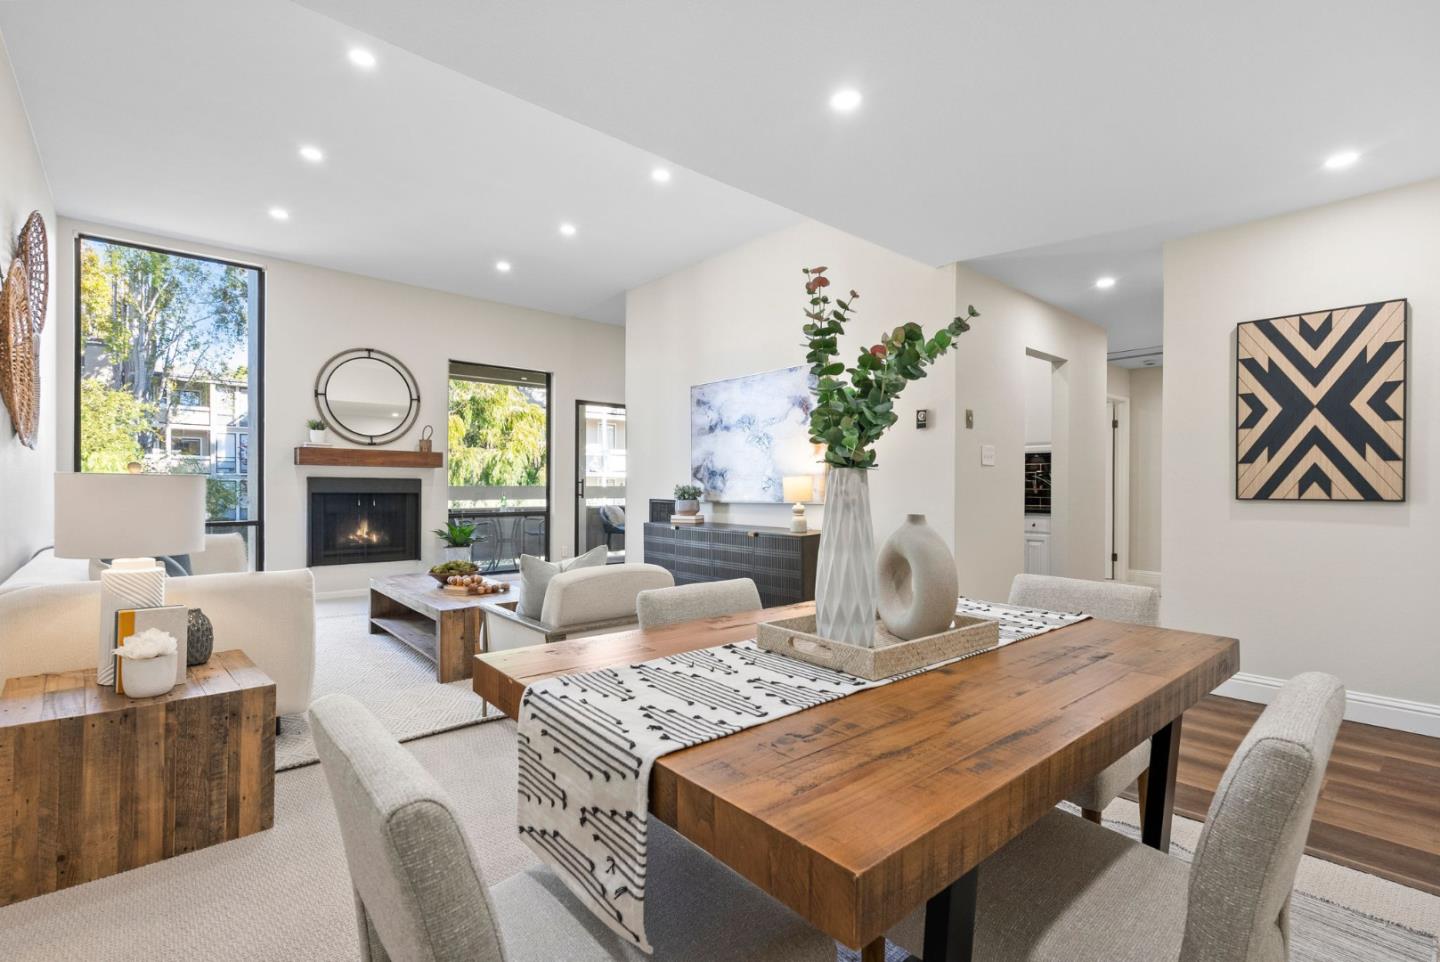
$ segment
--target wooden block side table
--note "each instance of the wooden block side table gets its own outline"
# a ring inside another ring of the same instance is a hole
[[[0,905],[6,905],[271,828],[274,820],[275,685],[241,650],[217,652],[206,664],[189,669],[186,683],[152,699],[130,699],[96,683],[93,669],[8,679],[0,696]]]

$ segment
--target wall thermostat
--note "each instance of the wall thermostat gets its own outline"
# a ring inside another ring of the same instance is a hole
[[[917,409],[915,415],[915,427],[918,429],[925,429],[928,425],[928,409]]]

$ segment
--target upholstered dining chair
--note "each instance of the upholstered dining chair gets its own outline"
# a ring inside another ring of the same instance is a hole
[[[1286,682],[1243,740],[1219,782],[1191,864],[1055,810],[979,865],[974,958],[991,962],[1077,962],[1283,962],[1290,957],[1290,897],[1331,749],[1343,714],[1346,693],[1336,677],[1309,672]],[[924,907],[886,934],[892,941],[918,955],[923,945]]]
[[[1066,612],[1081,612],[1106,620],[1151,626],[1158,625],[1159,591],[1145,586],[1020,573],[1013,579],[1008,600],[1010,604]],[[1142,811],[1145,803],[1151,741],[1147,739],[1097,775],[1067,799],[1080,808],[1084,817],[1097,824],[1101,823],[1103,810],[1132,783],[1136,783]]]
[[[748,577],[641,591],[636,597],[636,608],[640,629],[656,628],[685,621],[755,610],[763,607],[755,582]]]
[[[587,962],[593,960],[718,962],[735,959],[835,962],[835,942],[655,820],[651,819],[646,928],[656,954],[648,958],[595,919],[545,866],[530,869],[487,887],[451,798],[365,707],[351,697],[335,694],[316,701],[308,712],[317,750],[334,803],[354,890],[362,962]]]

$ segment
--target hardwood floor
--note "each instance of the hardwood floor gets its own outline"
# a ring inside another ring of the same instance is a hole
[[[1317,806],[1306,850],[1310,854],[1440,896],[1440,739],[1345,721],[1337,738]],[[1264,706],[1211,695],[1183,715],[1175,812],[1203,821],[1226,764]]]

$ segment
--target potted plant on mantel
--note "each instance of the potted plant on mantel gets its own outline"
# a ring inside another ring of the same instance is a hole
[[[980,315],[973,305],[928,339],[920,325],[909,321],[883,334],[880,341],[862,350],[851,368],[835,358],[859,294],[852,289],[846,299],[828,297],[827,267],[803,268],[808,305],[804,327],[815,399],[810,419],[810,441],[825,448],[824,460],[830,468],[816,579],[816,628],[821,637],[864,647],[874,646],[877,586],[867,471],[877,465],[873,444],[898,420],[893,404],[908,383],[926,376],[926,368],[949,350],[955,338],[969,330],[969,320]]]
[[[692,516],[697,514],[699,510],[699,499],[703,493],[701,486],[691,484],[681,484],[674,487],[675,513],[679,515]]]
[[[470,548],[475,542],[476,525],[447,521],[444,527],[433,529],[433,533],[439,537],[443,544],[442,553],[445,561],[470,561]]]
[[[326,443],[327,437],[327,424],[323,420],[317,419],[308,419],[307,424],[310,444],[322,444]]]

